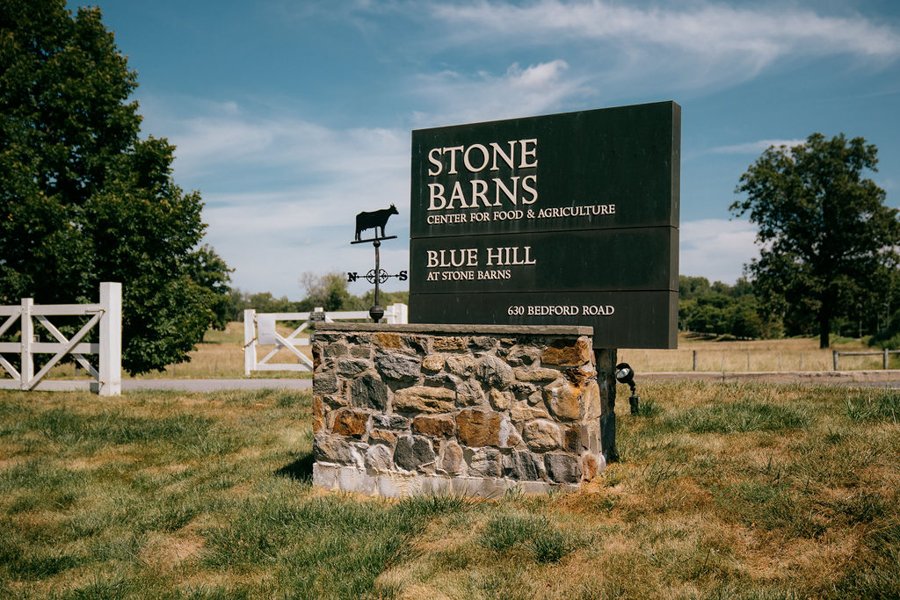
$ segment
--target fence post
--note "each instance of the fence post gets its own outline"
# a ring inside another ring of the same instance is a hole
[[[248,378],[256,367],[257,357],[256,352],[257,348],[256,325],[256,313],[255,309],[245,309],[243,313],[244,327],[244,376]]]
[[[889,352],[887,348],[883,348],[883,369],[886,370],[889,368]]]
[[[692,354],[692,371],[697,371],[698,355],[698,351],[693,349]]]
[[[99,388],[98,392],[100,396],[117,396],[121,394],[122,323],[122,299],[121,282],[100,282],[100,303],[104,312],[99,324]]]
[[[408,308],[406,304],[400,303],[396,303],[389,306],[385,314],[386,320],[388,324],[404,324],[408,323]]]
[[[33,355],[31,350],[33,342],[34,330],[31,314],[33,305],[33,298],[23,298],[21,301],[21,356],[20,379],[20,389],[27,390],[30,382],[34,376],[34,366]]]
[[[838,372],[839,368],[839,352],[835,350],[833,350],[833,370]]]
[[[395,324],[408,324],[408,305],[404,303],[399,303],[394,305],[397,310],[395,314]]]

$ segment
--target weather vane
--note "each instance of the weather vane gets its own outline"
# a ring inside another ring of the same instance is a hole
[[[360,212],[356,217],[355,239],[350,244],[372,243],[375,251],[375,268],[368,271],[364,277],[367,281],[375,286],[374,304],[369,311],[370,316],[376,324],[381,320],[385,312],[379,301],[380,284],[385,283],[390,277],[396,277],[401,281],[407,280],[407,271],[402,271],[398,274],[394,275],[389,274],[380,267],[380,252],[381,240],[396,239],[397,236],[386,236],[385,231],[385,226],[391,215],[400,214],[392,203],[389,208],[370,212]],[[362,239],[362,232],[368,229],[374,229],[375,237],[367,239]],[[348,282],[356,282],[360,276],[355,272],[348,272]],[[381,236],[377,236],[380,228]]]

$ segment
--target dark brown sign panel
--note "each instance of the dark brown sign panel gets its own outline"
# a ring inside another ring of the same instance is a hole
[[[673,102],[660,103],[414,131],[412,138],[410,321],[423,323],[512,324],[593,325],[595,346],[619,348],[676,348],[680,143],[680,107]]]

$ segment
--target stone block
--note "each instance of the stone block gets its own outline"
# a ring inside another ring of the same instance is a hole
[[[373,427],[384,429],[397,430],[404,430],[408,429],[410,425],[410,421],[408,418],[395,414],[377,413],[373,415]]]
[[[463,450],[459,444],[452,440],[450,441],[445,441],[441,443],[440,456],[438,464],[439,469],[449,474],[455,475],[464,473],[465,462],[463,456]]]
[[[586,364],[579,367],[564,368],[563,375],[574,385],[578,387],[582,387],[590,380],[596,380],[597,372],[592,364]]]
[[[349,347],[344,341],[335,341],[334,342],[328,343],[325,349],[325,351],[328,357],[335,358],[346,356],[349,354]]]
[[[527,398],[538,389],[534,384],[519,382],[517,381],[512,384],[509,391],[514,394],[516,399],[523,400]]]
[[[468,339],[460,336],[441,336],[439,337],[435,337],[432,342],[432,347],[435,351],[450,352],[455,352],[463,351],[468,349]]]
[[[329,416],[332,421],[331,428],[333,434],[361,438],[366,432],[370,414],[357,409],[347,408],[342,408],[332,412]]]
[[[379,332],[372,335],[372,340],[375,346],[389,350],[399,350],[405,347],[403,340],[401,335],[396,333]]]
[[[460,355],[450,355],[446,357],[446,365],[449,372],[459,377],[467,378],[475,374],[476,360],[474,357],[468,354],[462,354]]]
[[[381,444],[377,444],[369,447],[365,455],[365,465],[367,469],[373,470],[379,472],[389,472],[393,470],[394,461],[393,458],[393,452],[390,447]]]
[[[333,463],[346,464],[353,463],[353,453],[350,444],[346,438],[324,434],[319,434],[314,437],[314,456],[317,461],[321,461]]]
[[[581,452],[582,448],[581,446],[580,425],[561,425],[560,427],[562,434],[562,448],[568,452],[577,453]]]
[[[347,357],[347,358],[338,359],[336,363],[337,374],[346,378],[353,378],[372,367],[372,362],[364,359]]]
[[[408,471],[415,471],[427,465],[433,465],[435,458],[435,454],[431,442],[428,438],[421,436],[403,436],[398,438],[393,457],[396,465],[401,468]]]
[[[323,365],[324,357],[324,344],[317,342],[310,343],[313,363],[313,371],[317,372],[322,369]]]
[[[471,493],[491,498],[513,488],[534,492],[575,488],[579,481],[588,481],[603,469],[599,416],[602,395],[592,361],[589,339],[530,331],[527,335],[476,333],[477,328],[448,326],[448,334],[434,335],[411,328],[330,331],[313,339],[320,357],[314,379],[313,417],[315,466],[314,477],[337,489],[394,496],[424,493]]]
[[[472,453],[468,463],[468,472],[470,476],[485,477],[500,477],[502,474],[502,455],[499,450],[492,448],[480,448]]]
[[[313,396],[321,399],[327,410],[351,406],[345,395],[341,394],[333,394],[329,395],[315,395]]]
[[[538,364],[540,357],[540,351],[532,346],[513,345],[509,350],[506,356],[506,361],[513,366],[518,366],[522,365],[527,366]]]
[[[350,349],[350,355],[356,358],[360,358],[364,359],[371,360],[373,353],[373,349],[369,346],[352,346]]]
[[[564,367],[577,367],[587,363],[591,363],[593,352],[591,345],[590,339],[586,337],[580,337],[575,340],[557,340],[551,343],[541,354],[541,363],[544,365]]]
[[[395,411],[411,413],[426,413],[431,414],[436,413],[449,412],[454,409],[456,397],[456,391],[444,388],[419,386],[408,387],[394,392],[392,405]]]
[[[551,452],[544,455],[544,461],[546,472],[551,480],[560,483],[577,483],[581,477],[581,469],[579,459],[569,454],[563,453]]]
[[[455,377],[455,388],[457,395],[456,401],[459,406],[481,406],[485,404],[485,395],[480,384],[476,380],[472,379],[462,380]]]
[[[337,373],[333,370],[330,369],[325,371],[315,373],[313,380],[313,394],[323,395],[338,393],[338,380]]]
[[[490,351],[497,347],[499,341],[495,338],[490,336],[474,336],[470,338],[469,348],[476,351]]]
[[[444,367],[446,360],[444,356],[440,354],[430,354],[423,359],[422,364],[422,370],[434,373],[441,371]]]
[[[421,374],[421,360],[416,356],[412,356],[396,353],[378,353],[375,359],[375,363],[378,371],[384,379],[396,381],[410,384],[416,382]]]
[[[371,333],[352,333],[354,334],[349,334],[344,337],[345,341],[349,344],[352,349],[355,346],[371,347],[373,339]]]
[[[314,396],[312,406],[312,426],[314,434],[322,430],[325,424],[325,408],[321,396]]]
[[[542,452],[558,449],[561,444],[561,435],[560,426],[553,422],[545,419],[536,419],[524,424],[522,436],[528,447],[535,451]]]
[[[463,409],[456,416],[456,420],[459,440],[465,445],[471,447],[500,446],[501,426],[503,419],[501,414],[490,410],[478,409]]]
[[[505,411],[510,409],[514,401],[513,393],[508,391],[504,392],[496,389],[491,389],[488,395],[492,407],[496,410],[501,411]]]
[[[583,389],[582,400],[582,412],[581,419],[584,421],[598,420],[601,415],[601,398],[599,384],[594,380],[589,380]]]
[[[601,430],[599,420],[583,421],[578,427],[579,435],[580,451],[587,451],[593,453],[601,453]]]
[[[524,442],[519,432],[508,419],[504,419],[501,425],[501,447],[510,448],[514,448],[522,450],[527,449],[527,446]]]
[[[413,418],[412,427],[413,432],[426,436],[437,437],[446,437],[453,436],[456,430],[454,418],[448,414],[440,415],[423,415]]]
[[[532,368],[518,367],[514,369],[515,379],[520,382],[546,383],[554,381],[559,377],[560,373],[558,370],[545,368]]]
[[[509,409],[509,414],[514,424],[519,425],[535,419],[549,419],[550,415],[543,405],[532,406],[525,402],[517,402]]]
[[[543,393],[545,403],[550,409],[553,415],[562,420],[575,421],[581,419],[582,413],[581,397],[582,393],[582,389],[573,385],[566,379],[562,378],[545,387]]]
[[[350,384],[350,390],[351,402],[353,406],[364,408],[371,408],[382,411],[387,407],[388,392],[387,387],[374,372],[368,371],[353,380]]]
[[[504,461],[505,475],[513,479],[524,481],[529,481],[542,480],[545,476],[543,460],[539,455],[535,455],[528,451],[513,451]]]
[[[383,444],[392,447],[395,445],[399,435],[393,431],[382,429],[372,429],[369,433],[368,440],[370,444]]]
[[[514,371],[508,364],[498,357],[490,355],[485,355],[477,360],[476,369],[476,376],[489,388],[503,390],[507,389],[515,380]]]

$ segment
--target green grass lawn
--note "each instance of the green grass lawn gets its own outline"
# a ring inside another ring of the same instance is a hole
[[[623,459],[579,493],[531,497],[512,494],[498,500],[425,498],[391,501],[324,492],[311,488],[311,396],[279,390],[197,394],[151,392],[102,399],[89,394],[0,392],[0,597],[19,598],[527,598],[895,598],[900,596],[900,400],[897,391],[792,386],[685,383],[642,386],[643,414],[635,418],[619,410],[619,449]]]

